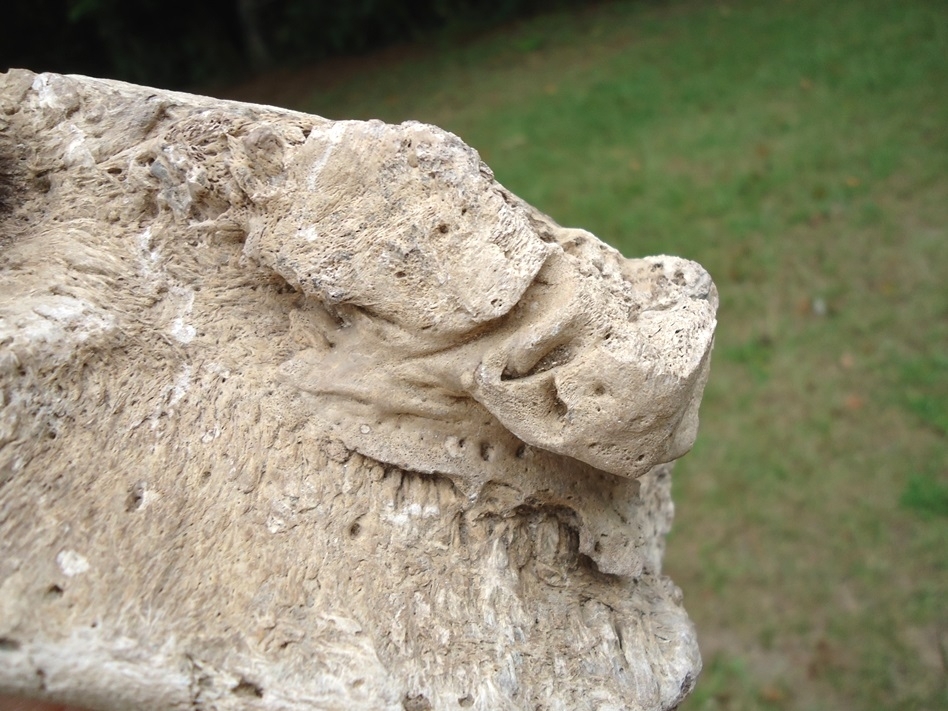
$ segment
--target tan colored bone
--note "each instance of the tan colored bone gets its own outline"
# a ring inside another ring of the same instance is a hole
[[[0,691],[105,709],[478,708],[672,708],[690,690],[701,661],[675,585],[660,575],[663,538],[671,522],[669,463],[692,446],[712,342],[717,293],[704,269],[674,256],[627,260],[585,231],[563,229],[498,185],[475,152],[450,133],[417,123],[331,122],[314,116],[85,78],[12,71],[0,78],[0,162],[4,178],[0,226]]]
[[[332,308],[343,323],[324,334],[328,342],[346,341],[336,357],[321,353],[301,388],[371,404],[360,416],[362,429],[407,413],[406,428],[428,430],[414,418],[479,419],[457,401],[471,397],[497,419],[496,424],[529,445],[574,458],[610,473],[633,477],[687,453],[696,435],[698,403],[707,375],[718,298],[710,279],[700,266],[671,256],[629,261],[584,231],[563,229],[538,217],[496,183],[475,152],[452,135],[417,123],[391,127],[377,122],[339,122],[312,132],[291,159],[273,138],[265,150],[282,153],[287,166],[285,181],[260,200],[268,214],[252,218],[246,252],[273,268],[297,288]],[[481,479],[481,462],[416,452],[392,456],[402,435],[388,433],[383,452],[373,431],[363,437],[357,428],[342,437],[362,452],[404,465]],[[353,366],[351,354],[372,351],[368,362]],[[311,200],[298,201],[301,189],[312,190]]]

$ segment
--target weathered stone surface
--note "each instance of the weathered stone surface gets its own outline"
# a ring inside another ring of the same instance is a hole
[[[477,154],[449,132],[417,123],[331,122],[314,116],[85,78],[14,71],[0,78],[0,199],[0,691],[109,709],[672,708],[689,692],[701,663],[678,589],[660,574],[663,540],[671,521],[670,464],[691,447],[711,350],[717,296],[700,266],[674,257],[626,259],[585,231],[563,229],[498,185]]]

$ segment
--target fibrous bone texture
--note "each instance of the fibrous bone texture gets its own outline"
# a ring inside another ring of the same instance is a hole
[[[503,188],[473,150],[452,133],[415,122],[344,121],[88,78],[11,70],[0,82],[0,692],[67,702],[93,709],[672,709],[689,693],[701,665],[693,629],[674,584],[660,573],[664,541],[671,520],[670,463],[692,446],[712,345],[718,294],[707,273],[694,262],[667,256],[627,259],[586,231],[562,228]]]

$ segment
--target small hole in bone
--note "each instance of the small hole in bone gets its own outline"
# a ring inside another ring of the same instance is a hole
[[[517,448],[515,456],[519,459],[522,459],[526,457],[527,451],[527,444],[522,444]]]
[[[57,598],[63,596],[64,592],[63,588],[57,584],[53,584],[47,588],[46,593],[47,597]]]
[[[550,351],[539,360],[528,372],[526,376],[534,375],[540,373],[545,372],[566,363],[571,359],[572,355],[570,349],[564,345],[555,348]]]
[[[402,702],[403,709],[406,711],[430,711],[433,707],[427,698],[423,694],[413,695],[406,694]]]
[[[357,522],[355,522],[350,525],[348,532],[350,538],[355,538],[359,536],[361,532],[361,525]]]
[[[395,272],[394,276],[400,279],[405,277],[406,276],[406,272],[399,270],[400,271]]]
[[[448,224],[442,223],[437,227],[438,231],[442,234],[446,234],[449,230]]]
[[[530,377],[550,370],[571,361],[573,355],[571,349],[566,345],[560,345],[553,348],[536,361],[526,372],[520,372],[516,369],[512,368],[508,365],[503,371],[501,375],[501,381]]]
[[[126,512],[132,512],[140,509],[143,501],[145,488],[143,482],[138,482],[130,487],[126,502],[125,508]]]
[[[568,413],[568,407],[564,401],[557,395],[554,399],[554,411],[559,419],[565,418]]]
[[[640,454],[636,459],[636,462],[640,462],[644,460],[645,459],[645,455],[644,454]]]
[[[606,392],[606,390],[604,386],[600,383],[595,386],[594,390],[594,394],[598,396],[603,396]]]
[[[240,682],[230,690],[235,696],[263,698],[263,689],[258,685],[244,678],[241,678]]]
[[[493,445],[487,442],[482,442],[480,445],[480,456],[483,461],[490,461],[493,455],[494,449]]]

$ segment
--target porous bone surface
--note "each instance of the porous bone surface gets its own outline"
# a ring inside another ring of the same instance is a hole
[[[661,574],[662,546],[672,518],[669,463],[691,448],[712,347],[717,294],[708,274],[694,262],[667,256],[627,259],[586,231],[561,227],[499,185],[476,152],[451,133],[424,124],[344,121],[89,78],[10,70],[0,83],[0,692],[63,701],[95,709],[671,709],[690,691],[701,665],[694,633],[674,584]]]

